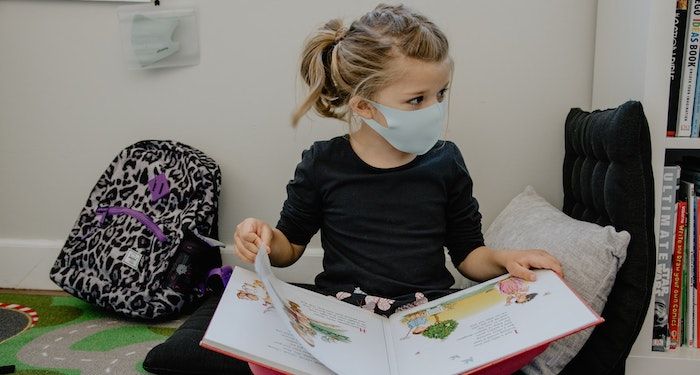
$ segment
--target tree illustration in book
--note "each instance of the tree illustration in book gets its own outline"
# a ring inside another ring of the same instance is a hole
[[[311,346],[315,346],[314,337],[320,333],[320,338],[325,342],[331,343],[334,342],[351,342],[350,338],[342,334],[345,330],[337,325],[309,318],[302,310],[299,304],[293,301],[285,301],[285,311],[294,330]]]

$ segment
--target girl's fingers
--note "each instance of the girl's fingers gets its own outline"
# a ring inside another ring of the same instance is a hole
[[[260,237],[255,233],[253,232],[248,232],[250,233],[245,233],[242,237],[242,239],[244,243],[250,243],[251,245],[256,246],[256,249],[255,253],[257,253],[257,248],[258,248],[261,241]]]
[[[512,262],[507,268],[508,272],[513,276],[518,277],[525,280],[534,281],[536,278],[535,273],[524,266],[516,262]]]
[[[244,258],[246,260],[250,262],[250,263],[254,263],[255,258],[257,253],[257,247],[252,243],[242,240],[239,236],[236,240],[236,247],[239,252]]]
[[[268,226],[264,226],[261,231],[261,238],[262,242],[266,245],[266,248],[269,255],[271,251],[271,250],[270,246],[273,234],[272,229]]]
[[[561,266],[559,262],[553,257],[549,256],[545,256],[543,257],[538,257],[534,258],[530,264],[532,267],[544,269],[550,269],[561,276],[563,276]]]
[[[526,269],[530,269],[534,268],[539,269],[549,269],[553,271],[559,275],[559,276],[563,277],[561,265],[557,259],[547,253],[543,251],[537,251],[536,253],[523,257],[516,262],[521,266]],[[532,274],[534,277],[534,272],[530,271]]]

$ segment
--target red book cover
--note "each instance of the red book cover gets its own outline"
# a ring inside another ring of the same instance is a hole
[[[682,292],[681,288],[685,239],[685,227],[687,224],[687,202],[680,200],[677,204],[676,228],[675,233],[675,247],[673,255],[673,264],[670,296],[671,301],[669,321],[670,341],[670,349],[674,349],[679,346],[680,332],[681,304]]]

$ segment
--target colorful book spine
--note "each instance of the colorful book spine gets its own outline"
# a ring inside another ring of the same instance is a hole
[[[697,334],[698,318],[698,309],[697,274],[697,251],[698,247],[697,243],[698,239],[697,225],[698,215],[698,202],[697,197],[693,194],[692,203],[694,208],[693,227],[692,225],[693,235],[692,247],[690,247],[689,258],[690,271],[689,276],[689,297],[691,305],[689,319],[691,319],[689,338],[689,346],[694,347],[698,347],[698,338]]]
[[[690,319],[688,319],[688,244],[688,218],[685,219],[685,229],[683,235],[683,272],[681,278],[681,319],[680,323],[679,346],[688,346],[688,326]],[[685,201],[685,215],[688,216],[688,210],[691,208],[687,201]]]
[[[678,117],[679,94],[680,92],[683,62],[683,58],[685,49],[685,39],[687,27],[687,0],[679,0],[677,2],[674,27],[672,56],[670,78],[670,84],[669,107],[667,123],[667,137],[675,137],[676,126]]]
[[[695,286],[695,254],[696,244],[695,221],[697,217],[697,201],[694,192],[694,186],[691,186],[689,194],[689,205],[693,209],[689,212],[688,227],[688,233],[687,235],[689,243],[687,247],[688,255],[687,257],[688,261],[687,291],[688,301],[687,305],[688,309],[687,317],[688,321],[687,328],[688,346],[694,347],[696,342],[695,331],[696,320],[695,319],[697,303],[695,297],[696,297]]]
[[[683,273],[683,312],[682,317],[683,327],[681,335],[683,344],[687,346],[694,346],[694,334],[695,330],[694,321],[694,299],[695,295],[693,286],[694,272],[694,264],[692,256],[695,246],[695,212],[696,208],[695,189],[694,183],[682,179],[681,183],[682,195],[682,199],[686,202],[687,210],[687,215],[685,237]]]
[[[675,246],[673,260],[673,267],[670,293],[671,295],[669,323],[670,343],[670,349],[675,349],[680,346],[681,323],[682,307],[682,285],[683,261],[684,253],[685,231],[687,215],[687,202],[680,201],[676,203],[677,209],[675,239]]]
[[[669,328],[668,324],[670,301],[670,290],[675,239],[675,211],[676,193],[681,171],[680,166],[666,166],[663,170],[660,211],[659,238],[655,282],[655,298],[654,323],[652,337],[652,350],[662,352],[668,350],[670,344],[669,339]]]
[[[700,48],[700,0],[692,0],[692,4],[689,0],[688,15],[688,23],[684,55],[684,63],[682,73],[681,89],[680,94],[678,114],[678,121],[676,129],[676,137],[689,137],[691,134],[692,118],[695,95],[695,88],[697,76],[698,53]]]

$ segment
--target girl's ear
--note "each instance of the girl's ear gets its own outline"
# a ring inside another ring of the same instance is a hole
[[[366,119],[370,119],[374,118],[375,112],[375,108],[366,100],[358,96],[353,96],[349,101],[349,106],[351,110],[354,114]]]

